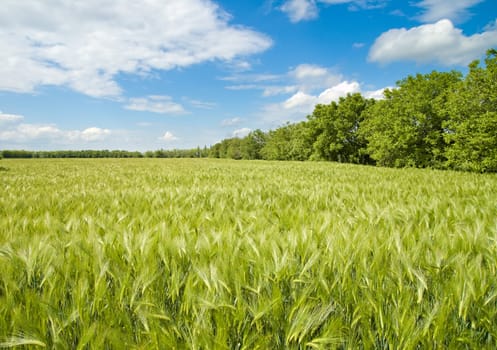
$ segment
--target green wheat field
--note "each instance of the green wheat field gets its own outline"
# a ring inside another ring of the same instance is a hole
[[[497,349],[497,176],[415,169],[390,169],[328,163],[243,161],[186,159],[178,160],[153,159],[5,160],[0,161],[0,348],[115,349]]]

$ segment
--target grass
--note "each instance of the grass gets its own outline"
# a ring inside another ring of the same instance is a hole
[[[1,160],[10,171],[1,173],[0,217],[0,347],[80,349],[124,348],[145,349],[370,349],[467,348],[494,349],[497,345],[497,176],[409,169],[388,169],[324,163],[273,162],[210,160],[111,159],[107,160]]]

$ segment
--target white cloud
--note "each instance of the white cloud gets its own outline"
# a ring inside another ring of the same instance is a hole
[[[320,78],[328,75],[328,70],[325,68],[317,65],[305,64],[301,64],[295,68],[290,74],[294,75],[295,76],[297,80],[305,80],[309,78]]]
[[[345,97],[349,94],[358,93],[362,93],[365,98],[373,98],[378,100],[384,98],[383,93],[385,88],[372,91],[362,91],[360,83],[353,81],[342,81],[318,93],[308,93],[300,91],[294,94],[283,102],[265,105],[261,113],[261,118],[264,123],[269,123],[269,127],[276,127],[281,125],[286,122],[296,122],[304,120],[307,115],[311,114],[317,104],[329,104],[334,101],[337,102],[341,97]]]
[[[219,79],[224,81],[228,81],[240,83],[256,83],[281,80],[282,76],[281,75],[271,74],[237,74],[233,75],[220,78]]]
[[[242,128],[233,131],[232,136],[235,137],[242,138],[248,135],[251,131],[251,129],[249,128]]]
[[[332,87],[327,89],[321,93],[318,97],[319,103],[324,104],[328,104],[334,101],[338,101],[340,97],[344,97],[348,95],[346,94],[360,92],[360,84],[357,82],[352,82],[344,81]]]
[[[291,22],[296,22],[313,19],[318,16],[318,9],[314,0],[287,0],[281,7],[281,11],[285,12],[288,16]]]
[[[242,60],[235,60],[230,62],[229,67],[231,70],[240,72],[252,70],[252,65],[250,62]]]
[[[381,8],[385,7],[389,0],[317,0],[321,3],[328,5],[332,5],[349,4],[348,9],[350,11],[357,11],[361,9],[369,10]]]
[[[76,142],[91,142],[104,140],[113,133],[108,129],[103,129],[95,127],[91,127],[83,130],[63,130],[54,125],[32,124],[23,123],[11,128],[0,131],[0,140],[19,143],[37,141],[45,141],[60,144],[70,144]]]
[[[137,98],[130,98],[128,104],[124,107],[130,110],[151,112],[155,113],[164,114],[182,114],[187,113],[183,107],[183,106],[173,101],[170,96],[154,95],[150,95],[152,96]]]
[[[358,2],[357,1],[351,0],[320,0],[320,2],[321,2],[332,5],[342,4],[354,2]]]
[[[7,140],[11,140],[15,139],[24,140],[43,139],[48,138],[59,138],[65,136],[62,130],[53,125],[47,125],[25,124],[20,124],[14,129],[8,130],[1,134],[0,135],[0,139]],[[71,131],[65,135],[66,136],[71,139],[72,137]]]
[[[217,104],[213,102],[209,102],[191,99],[187,99],[188,102],[194,107],[200,109],[205,109],[209,110],[214,108],[218,105]]]
[[[317,0],[320,2],[326,4],[332,5],[347,4],[351,4],[360,8],[369,9],[379,8],[385,6],[385,3],[389,0]]]
[[[286,94],[293,93],[299,90],[299,87],[295,85],[290,85],[288,86],[273,86],[265,87],[263,92],[263,96],[266,97],[278,95],[282,94]]]
[[[214,60],[229,62],[238,60],[242,57],[264,51],[273,44],[267,36],[245,27],[230,24],[231,17],[210,0],[149,0],[143,3],[130,0],[87,0],[80,2],[68,0],[48,1],[28,0],[3,0],[0,12],[0,90],[20,92],[31,92],[41,85],[63,85],[87,95],[99,97],[114,97],[120,95],[122,89],[115,80],[119,73],[146,74],[152,70],[168,70]]]
[[[487,31],[497,31],[497,18],[496,20],[492,22],[485,26],[484,30]]]
[[[250,84],[240,85],[236,89],[249,89],[262,90],[265,97],[273,97],[279,95],[287,95],[283,100],[262,106],[258,116],[264,128],[278,127],[285,122],[294,122],[303,120],[307,115],[311,113],[317,104],[328,104],[333,101],[338,101],[340,97],[344,97],[348,94],[362,91],[359,81],[346,81],[342,75],[335,72],[331,68],[313,64],[299,64],[288,70],[286,74],[276,75],[267,75],[273,77],[279,77],[274,79],[260,82],[250,82],[250,75],[243,75],[237,76],[237,81],[247,82]],[[363,93],[365,97],[379,99],[383,98],[383,89],[375,91],[367,91]],[[229,125],[227,119],[222,125]],[[274,85],[276,81],[281,85]],[[230,85],[229,89],[236,88]]]
[[[295,92],[295,87],[298,91],[309,92],[333,86],[341,82],[343,78],[340,74],[334,74],[330,68],[312,64],[300,64],[288,72],[287,76],[291,79],[292,85],[286,87],[286,89],[282,92]]]
[[[253,84],[241,84],[237,85],[230,85],[225,87],[226,89],[231,90],[237,91],[244,90],[248,90],[259,89],[260,87],[259,85]]]
[[[328,104],[334,101],[338,101],[340,97],[345,97],[347,94],[361,91],[359,82],[353,82],[343,81],[316,94],[300,91],[297,92],[282,102],[265,105],[262,112],[262,119],[266,122],[272,123],[271,127],[280,125],[285,122],[294,122],[302,120],[309,114],[311,113],[317,104]]]
[[[468,9],[477,4],[482,2],[482,0],[423,0],[415,5],[424,9],[424,13],[418,18],[424,22],[434,22],[443,19],[449,19],[453,21],[458,21],[466,19],[469,15]]]
[[[24,119],[24,117],[20,115],[11,114],[7,114],[3,113],[0,111],[0,123],[15,123],[20,121]]]
[[[236,117],[234,118],[228,119],[224,119],[221,123],[221,124],[223,127],[239,125],[243,120],[242,118]]]
[[[280,10],[287,14],[291,22],[295,23],[297,22],[314,19],[318,17],[319,11],[318,4],[321,3],[327,5],[332,5],[349,4],[349,10],[366,9],[371,9],[384,7],[386,0],[286,0],[284,4],[280,8]]]
[[[172,142],[178,140],[178,136],[177,138],[172,132],[169,131],[166,131],[162,137],[160,139],[165,141],[168,142]]]
[[[107,136],[111,134],[111,131],[108,129],[103,129],[95,127],[91,127],[86,129],[81,132],[79,138],[80,138],[84,141],[97,141],[104,140]]]
[[[300,91],[299,91],[282,103],[283,108],[289,110],[295,110],[295,109],[307,111],[308,110],[317,103],[318,100],[316,96],[313,96]]]
[[[370,99],[381,100],[385,98],[384,93],[385,90],[388,89],[392,90],[394,88],[392,87],[387,87],[385,88],[384,88],[372,91],[367,91],[363,94],[365,98]]]
[[[347,94],[352,93],[360,92],[360,84],[357,82],[352,82],[344,81],[323,91],[318,95],[311,95],[300,91],[295,94],[285,101],[283,102],[282,106],[286,109],[300,109],[310,113],[316,104],[328,104],[334,101],[338,101],[340,97],[345,97]]]
[[[293,94],[299,91],[308,93],[312,91],[321,89],[338,84],[343,79],[341,75],[335,73],[329,68],[312,64],[301,64],[291,69],[289,69],[287,73],[279,75],[240,75],[231,77],[223,78],[225,80],[243,82],[248,84],[243,84],[227,86],[226,88],[232,90],[262,90],[264,97],[273,96],[283,94]]]
[[[378,37],[369,52],[369,60],[375,62],[384,64],[396,61],[414,61],[419,63],[434,62],[438,62],[444,65],[466,65],[473,60],[479,58],[489,47],[493,47],[497,45],[497,29],[491,27],[486,31],[482,33],[469,36],[463,34],[461,29],[455,28],[450,20],[445,19],[432,24],[427,24],[409,29],[402,28],[389,30]]]

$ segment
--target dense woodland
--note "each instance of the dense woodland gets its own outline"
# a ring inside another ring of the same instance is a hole
[[[225,139],[213,146],[188,150],[162,150],[145,152],[109,151],[61,151],[51,152],[3,151],[3,158],[25,157],[161,157],[166,158],[189,157],[202,157],[244,159],[287,160],[307,160],[330,161],[396,167],[412,167],[448,169],[483,172],[497,172],[497,50],[489,49],[484,64],[478,61],[471,62],[467,76],[457,71],[443,72],[434,71],[429,74],[410,76],[398,82],[396,88],[385,91],[383,100],[367,99],[360,94],[351,94],[327,105],[317,105],[312,113],[302,122],[284,125],[271,131],[255,130],[245,137]]]

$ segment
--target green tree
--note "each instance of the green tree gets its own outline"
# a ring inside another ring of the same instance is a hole
[[[231,139],[223,139],[219,144],[219,149],[218,147],[219,154],[219,158],[226,158],[228,157],[227,153],[229,145],[229,144],[231,141]]]
[[[261,150],[261,154],[264,159],[271,160],[308,160],[312,150],[312,144],[309,132],[310,130],[308,127],[306,122],[301,122],[293,124],[288,123],[283,126],[269,132],[265,145]]]
[[[492,49],[487,51],[485,62],[485,67],[481,67],[479,61],[472,62],[469,66],[469,72],[465,78],[451,94],[447,105],[449,119],[445,125],[448,132],[445,137],[450,146],[446,152],[449,166],[457,169],[484,172],[497,172],[497,50]]]
[[[259,129],[250,132],[246,137],[242,139],[241,146],[241,155],[243,159],[262,159],[261,151],[266,143],[267,136],[264,132]]]
[[[215,144],[209,148],[208,155],[208,157],[213,158],[220,158],[220,153],[221,143],[217,143]]]
[[[379,165],[399,167],[407,166],[424,167],[442,167],[445,162],[445,145],[444,134],[448,131],[443,127],[448,115],[444,110],[451,90],[461,79],[461,73],[456,71],[446,72],[438,72],[434,71],[430,74],[411,76],[397,83],[398,88],[385,91],[385,99],[377,102],[366,110],[364,115],[365,119],[361,126],[360,134],[368,141],[367,151],[372,158],[376,160]]]
[[[318,160],[324,160],[353,163],[365,163],[369,162],[369,158],[366,153],[366,141],[364,137],[358,133],[360,125],[364,118],[363,113],[370,105],[374,104],[374,100],[367,100],[361,94],[357,93],[342,97],[338,102],[333,102],[328,105],[317,105],[313,111],[312,115],[308,116],[310,132],[314,141],[311,159]]]
[[[242,159],[242,153],[241,148],[242,140],[239,138],[236,137],[229,139],[226,152],[226,157],[228,158],[235,159],[237,160]]]

